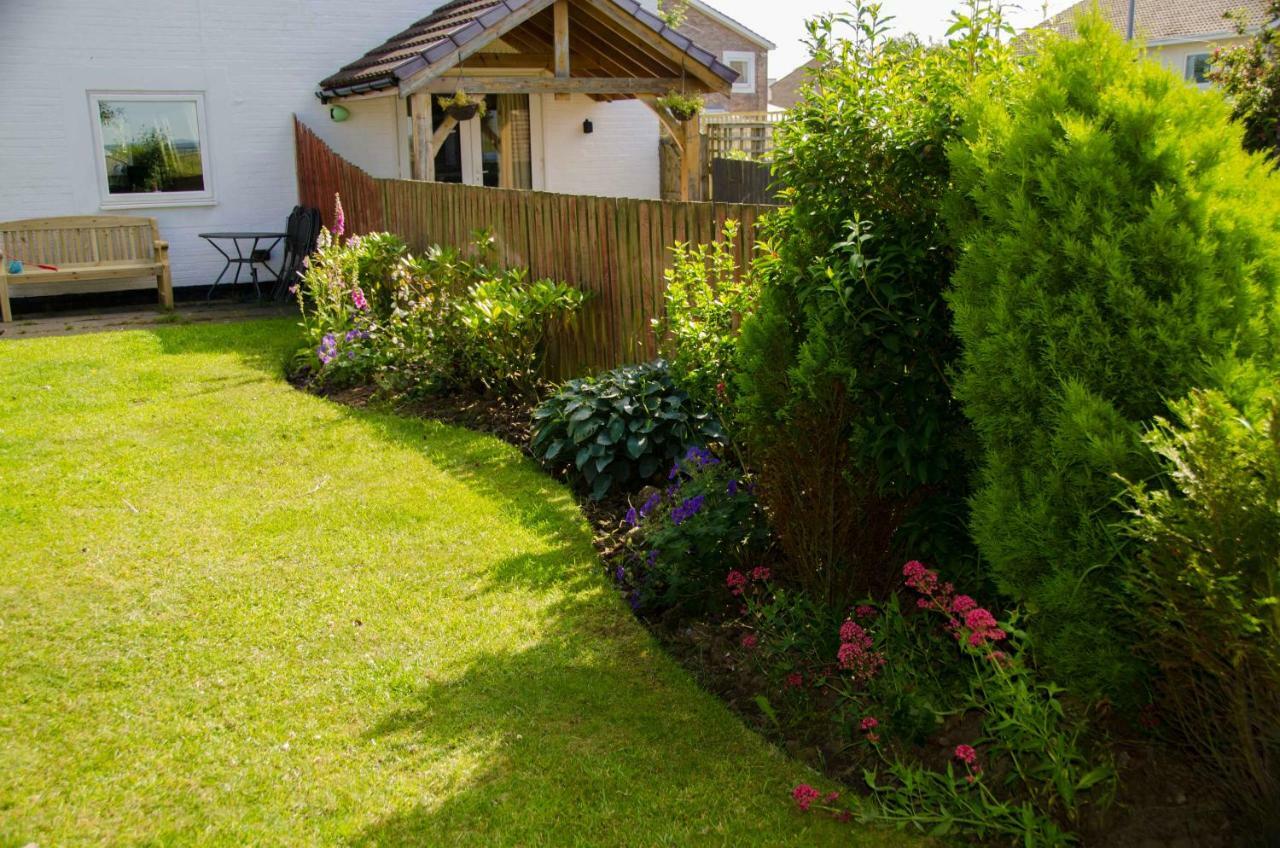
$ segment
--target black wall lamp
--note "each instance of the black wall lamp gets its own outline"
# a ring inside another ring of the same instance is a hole
[[[594,126],[591,120],[589,118],[584,120],[583,125],[583,130],[584,134],[592,134],[594,130]]]

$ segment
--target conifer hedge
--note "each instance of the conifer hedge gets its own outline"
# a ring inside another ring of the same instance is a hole
[[[1029,607],[1040,661],[1052,677],[1086,695],[1124,695],[1135,672],[1125,629],[1113,603],[1121,572],[1132,555],[1122,537],[1121,479],[1143,480],[1158,470],[1142,439],[1145,425],[1194,387],[1221,387],[1234,359],[1275,368],[1278,338],[1277,278],[1280,273],[1280,186],[1261,157],[1243,152],[1241,135],[1220,95],[1197,90],[1138,53],[1095,14],[1080,21],[1078,39],[1045,41],[1013,85],[980,87],[963,109],[963,135],[949,150],[955,189],[948,217],[960,256],[948,297],[962,347],[954,389],[982,444],[972,519],[972,533],[1001,590]]]

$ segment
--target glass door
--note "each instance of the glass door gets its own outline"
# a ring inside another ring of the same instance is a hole
[[[479,146],[480,174],[473,184],[512,189],[528,190],[533,188],[532,123],[529,94],[490,94],[485,97],[486,113],[477,121],[479,130],[475,141]]]

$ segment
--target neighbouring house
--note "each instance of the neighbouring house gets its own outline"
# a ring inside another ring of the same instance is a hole
[[[802,88],[813,70],[817,68],[818,59],[810,60],[774,82],[770,88],[768,99],[770,106],[786,110],[793,108],[801,99]]]
[[[1100,0],[1099,5],[1104,15],[1119,32],[1146,45],[1152,56],[1189,81],[1202,86],[1210,85],[1208,77],[1213,52],[1216,48],[1232,46],[1242,41],[1233,21],[1225,17],[1229,12],[1242,15],[1249,32],[1255,32],[1265,23],[1267,0],[1127,0]],[[1083,0],[1038,25],[1069,36],[1075,34],[1075,18],[1090,8],[1095,0]]]
[[[120,213],[154,217],[168,243],[175,286],[207,286],[223,267],[223,260],[198,234],[209,231],[280,230],[297,198],[292,118],[295,114],[339,154],[377,177],[421,178],[572,193],[657,198],[659,194],[660,125],[697,151],[696,120],[682,126],[655,106],[656,98],[671,91],[730,97],[740,75],[715,51],[665,26],[648,0],[458,0],[441,4],[432,0],[291,0],[286,4],[244,0],[140,0],[114,5],[84,0],[3,0],[0,4],[0,80],[0,220]],[[452,123],[437,98],[460,88],[486,101],[486,116]]]
[[[699,45],[715,53],[718,59],[739,74],[729,94],[714,94],[706,96],[707,112],[762,112],[768,110],[769,98],[768,72],[769,52],[776,48],[776,44],[743,24],[701,0],[685,0],[685,18],[677,30]]]

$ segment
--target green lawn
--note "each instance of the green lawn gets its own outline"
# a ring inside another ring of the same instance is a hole
[[[899,839],[795,813],[788,790],[812,775],[755,737],[663,654],[598,574],[588,527],[569,494],[506,444],[440,425],[351,410],[295,391],[281,380],[280,365],[295,339],[291,323],[278,321],[0,342],[0,846],[131,845],[887,845]]]

